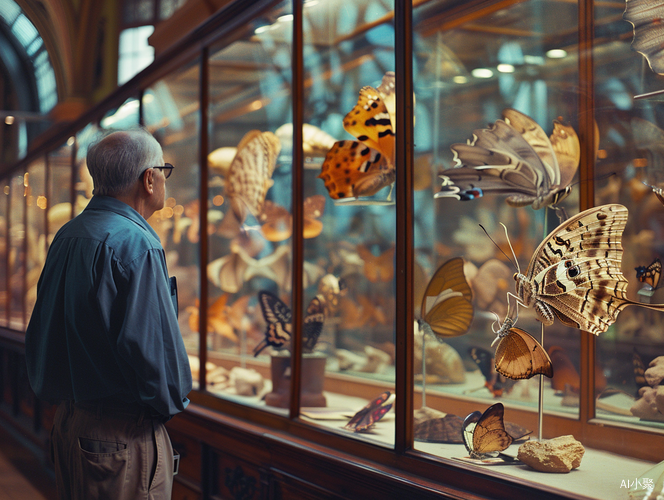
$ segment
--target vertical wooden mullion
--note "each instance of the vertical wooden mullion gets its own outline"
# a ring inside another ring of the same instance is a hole
[[[413,238],[411,218],[413,209],[413,119],[412,36],[412,0],[395,0],[395,18],[396,119],[396,185],[396,270],[395,274],[396,286],[396,329],[396,409],[395,448],[398,453],[403,453],[412,448],[413,438],[413,295]]]
[[[579,102],[579,132],[581,148],[580,170],[579,168],[580,209],[584,210],[595,206],[594,198],[595,152],[594,89],[593,46],[594,36],[594,0],[579,0],[579,85],[580,89]],[[594,370],[596,350],[595,336],[587,332],[582,332],[580,350],[580,376],[581,376],[579,417],[585,434],[587,422],[595,416],[594,399]]]
[[[141,127],[145,125],[144,118],[144,104],[143,100],[145,91],[145,89],[141,89],[139,92],[139,98],[138,96],[139,101],[138,114],[139,114],[138,119],[138,123]]]
[[[293,419],[299,417],[301,384],[302,349],[303,287],[303,198],[304,179],[302,137],[304,88],[303,35],[303,5],[302,0],[293,0],[292,5],[293,12],[292,55],[292,86],[291,91],[293,122],[292,161],[292,213],[293,223],[292,256],[292,319],[291,366],[289,418]]]
[[[200,257],[199,276],[199,359],[200,363],[199,380],[199,386],[201,390],[206,390],[207,337],[207,314],[208,306],[207,265],[209,258],[209,249],[207,228],[208,224],[208,215],[207,204],[209,195],[208,190],[208,163],[207,158],[209,147],[208,124],[208,110],[209,100],[208,96],[209,84],[209,47],[205,46],[201,52],[199,97],[200,95],[200,133],[199,154],[200,176],[200,206],[199,215],[200,219],[199,252]]]

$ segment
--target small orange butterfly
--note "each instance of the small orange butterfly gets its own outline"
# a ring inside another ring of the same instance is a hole
[[[336,200],[364,196],[372,196],[381,189],[393,183],[395,179],[394,154],[395,146],[395,74],[387,71],[377,89],[367,86],[361,89],[357,104],[345,117],[343,123],[345,130],[356,137],[358,141],[348,140],[335,142],[324,160],[319,177],[323,180],[331,198]]]
[[[357,245],[356,249],[360,257],[364,262],[364,275],[371,283],[382,282],[386,282],[391,281],[394,276],[394,261],[395,247],[391,247],[380,255],[376,257],[365,245]]]

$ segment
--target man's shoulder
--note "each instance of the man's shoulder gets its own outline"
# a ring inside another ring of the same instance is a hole
[[[86,210],[64,226],[57,235],[56,239],[82,238],[97,241],[113,250],[117,257],[125,261],[129,261],[148,251],[162,249],[160,242],[144,227],[138,223],[113,211],[98,210],[90,211]]]

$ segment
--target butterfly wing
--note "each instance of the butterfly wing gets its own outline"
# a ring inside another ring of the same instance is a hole
[[[344,129],[366,145],[382,153],[390,164],[394,165],[394,147],[395,143],[392,119],[380,92],[372,87],[366,86],[360,90],[358,101],[354,108],[346,115],[343,121]],[[389,83],[382,88],[389,92]],[[392,88],[390,102],[393,98],[394,93]]]
[[[306,352],[312,352],[321,334],[325,318],[326,301],[322,295],[318,295],[312,299],[307,308],[304,320],[303,337],[303,350]]]
[[[467,332],[473,318],[472,292],[463,272],[463,258],[454,258],[444,263],[434,274],[426,288],[422,301],[421,310],[421,317],[431,328],[435,334],[445,337],[450,337],[462,335]]]
[[[507,379],[502,375],[498,373],[494,370],[494,359],[492,354],[488,350],[478,347],[472,347],[469,351],[471,357],[478,366],[485,379],[485,387],[496,397],[502,396],[503,392],[509,393],[513,388],[515,381],[511,379]]]
[[[381,282],[387,282],[391,281],[394,275],[394,262],[395,246],[385,250],[381,255],[375,256],[365,245],[357,245],[356,249],[360,257],[363,261],[363,271],[366,278],[372,283]]]
[[[539,318],[544,324],[552,324],[554,315],[565,325],[598,334],[604,332],[615,322],[620,311],[629,305],[637,305],[663,311],[664,306],[640,304],[629,300],[626,295],[627,281],[621,270],[622,249],[621,238],[626,224],[628,211],[623,205],[611,204],[589,209],[565,221],[548,235],[537,248],[528,267],[526,280],[517,278],[517,294],[529,306],[533,301]]]
[[[474,431],[477,423],[482,416],[482,412],[478,411],[475,411],[466,416],[463,422],[461,429],[461,437],[464,444],[470,456],[473,457],[475,453],[474,449],[473,436]]]
[[[495,368],[497,372],[511,379],[528,379],[537,374],[542,374],[550,378],[553,377],[553,366],[548,355],[538,341],[522,329],[513,327],[501,338],[496,349],[495,362]]]
[[[345,426],[346,429],[350,429],[356,432],[362,432],[367,430],[371,427],[387,413],[391,409],[392,405],[390,402],[392,395],[390,391],[385,391],[356,413]]]
[[[254,348],[254,356],[257,356],[265,347],[269,346],[280,348],[290,341],[292,333],[292,314],[290,308],[276,296],[269,292],[265,291],[259,291],[259,302],[263,316],[267,324],[267,328],[265,334],[265,339]]]
[[[569,125],[565,125],[554,119],[554,129],[550,139],[551,145],[557,159],[559,171],[559,179],[557,183],[553,183],[564,189],[568,187],[575,175],[579,165],[580,159],[580,142],[574,128]]]
[[[504,121],[517,131],[532,148],[540,159],[541,164],[548,180],[548,185],[556,185],[560,183],[560,173],[557,158],[549,138],[541,127],[530,117],[514,109],[505,109],[502,113]],[[541,166],[535,163],[536,166]]]
[[[664,185],[664,131],[654,124],[646,120],[634,117],[631,121],[631,127],[635,146],[640,152],[644,154],[647,161],[645,169],[645,183],[655,190],[660,190]]]
[[[261,214],[267,191],[272,184],[271,178],[281,146],[279,139],[271,132],[261,132],[257,130],[252,130],[245,135],[239,144],[237,152],[229,168],[228,176],[226,184],[226,192],[231,200],[231,207],[237,219],[242,223],[246,219],[247,211],[257,218]]]
[[[485,349],[478,347],[472,347],[469,351],[471,357],[475,362],[478,366],[487,383],[491,383],[495,377],[492,367],[493,361],[493,357],[490,352]]]
[[[640,266],[636,268],[637,274],[637,278],[639,281],[648,285],[653,289],[658,288],[661,275],[662,271],[662,265],[660,259],[656,258],[648,267]]]
[[[510,446],[512,442],[512,437],[506,432],[503,419],[504,413],[504,407],[502,403],[496,403],[488,408],[477,422],[472,433],[473,452],[471,452],[471,456],[474,454],[484,457],[495,452],[501,452]]]
[[[396,112],[396,105],[395,92],[396,80],[395,73],[390,71],[383,76],[381,83],[377,88],[389,117],[393,134],[396,134],[396,122],[395,118]]]
[[[663,49],[661,41],[664,36],[664,26],[661,21],[664,17],[664,7],[661,3],[650,0],[631,0],[626,3],[626,8],[622,17],[633,25],[634,37],[631,45],[632,49],[642,54],[647,60],[649,65],[654,72],[660,74],[664,74],[663,54]]]
[[[337,141],[327,154],[321,168],[321,172],[318,177],[322,179],[331,198],[336,199],[364,196],[371,196],[375,194],[381,189],[391,184],[395,179],[395,171],[393,166],[378,150],[356,141]]]

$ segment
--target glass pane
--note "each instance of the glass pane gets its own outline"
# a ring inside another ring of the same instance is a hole
[[[198,324],[190,318],[193,310],[197,311],[200,292],[199,273],[200,260],[199,239],[199,211],[200,175],[199,154],[200,118],[199,109],[200,63],[196,60],[184,66],[178,71],[159,81],[145,91],[143,98],[145,114],[145,125],[162,146],[165,162],[175,166],[166,183],[166,196],[165,207],[152,215],[148,221],[159,236],[165,250],[169,274],[176,277],[178,286],[179,325],[188,352],[193,358],[197,358],[199,347]]]
[[[415,412],[415,448],[439,455],[458,457],[469,455],[456,432],[456,444],[445,447],[436,444],[424,406],[456,416],[458,429],[463,418],[474,410],[483,411],[496,402],[534,414],[528,422],[536,421],[540,375],[516,381],[496,372],[496,351],[507,339],[493,340],[508,315],[519,328],[541,342],[541,326],[533,306],[516,308],[514,273],[528,274],[529,261],[539,243],[567,216],[577,214],[579,189],[572,185],[579,159],[550,148],[553,131],[562,129],[574,145],[578,113],[577,5],[547,0],[531,0],[500,8],[474,9],[446,30],[446,2],[429,2],[414,10],[414,86],[416,97],[415,119],[414,212],[415,273],[414,312],[421,324],[415,326],[414,364],[416,387]],[[542,378],[545,411],[555,411],[578,419],[580,332],[555,320],[545,330],[543,348],[552,355],[554,378]],[[512,371],[512,377],[533,375],[525,369]],[[558,195],[562,198],[568,185],[572,191],[553,208]],[[550,437],[552,429],[543,428],[544,437]],[[508,227],[510,246],[501,223]],[[506,421],[515,418],[508,411]]]
[[[599,133],[599,147],[596,164],[597,182],[595,196],[595,204],[620,203],[628,209],[628,217],[622,238],[623,249],[622,270],[628,282],[628,298],[641,303],[664,304],[664,294],[658,284],[657,263],[664,255],[661,243],[664,232],[664,218],[661,201],[648,186],[662,188],[663,175],[661,154],[664,124],[664,96],[635,100],[634,96],[664,89],[664,78],[652,71],[645,57],[629,48],[632,38],[632,25],[625,21],[615,21],[623,12],[623,6],[608,4],[595,9],[596,37],[604,42],[594,49],[596,110],[595,115]],[[664,344],[661,333],[664,317],[662,313],[638,307],[629,307],[621,312],[615,324],[597,338],[596,363],[606,390],[597,386],[596,413],[598,417],[651,427],[664,428],[664,404],[657,404],[655,398],[657,382],[651,375],[662,368],[648,367],[651,362],[661,364]],[[633,3],[629,1],[626,18],[633,16]],[[654,67],[660,71],[656,58],[650,57]],[[645,35],[638,29],[636,44]]]
[[[262,229],[272,213],[284,228],[290,223],[292,170],[290,152],[285,150],[275,132],[283,124],[291,120],[291,26],[290,2],[282,2],[262,16],[260,20],[246,26],[246,33],[230,45],[222,45],[210,48],[210,141],[208,218],[209,222],[208,305],[208,348],[207,389],[222,397],[280,412],[286,412],[290,401],[289,379],[290,355],[287,344],[290,334],[292,243],[288,232],[271,236]],[[283,340],[274,337],[272,347],[267,347],[266,340],[269,327]],[[259,305],[259,296],[266,297]]]
[[[71,137],[68,141],[59,148],[49,153],[48,161],[49,169],[48,202],[48,239],[47,243],[50,245],[56,233],[72,216],[72,206],[71,202],[72,194],[72,167],[75,138]]]
[[[26,262],[24,249],[25,235],[25,196],[24,175],[13,175],[10,180],[9,254],[9,275],[10,307],[9,328],[20,331],[24,331],[25,323],[24,309],[25,287],[25,266]]]
[[[304,230],[305,246],[305,291],[306,321],[315,326],[322,300],[325,318],[315,352],[328,358],[324,384],[326,409],[311,408],[303,391],[301,401],[302,413],[312,424],[325,425],[344,434],[392,446],[394,442],[394,412],[389,412],[378,422],[379,417],[390,404],[395,382],[394,358],[395,346],[395,288],[394,271],[396,208],[392,192],[394,177],[394,104],[394,49],[393,2],[365,2],[341,3],[329,1],[304,3],[304,42],[305,79],[303,145],[305,156]],[[373,408],[356,422],[347,418],[384,393]],[[374,163],[365,174],[360,171],[368,156]],[[303,372],[309,358],[305,353]]]
[[[139,126],[139,99],[131,97],[120,106],[107,112],[100,122],[101,128],[104,129],[123,129],[135,127]]]
[[[0,326],[8,327],[8,302],[9,298],[8,293],[8,248],[9,244],[8,237],[8,213],[10,188],[9,187],[10,180],[8,177],[0,186],[2,186],[2,193],[0,193]]]
[[[77,215],[82,212],[92,197],[94,187],[92,178],[87,167],[86,159],[88,147],[92,142],[100,131],[96,125],[90,124],[77,134],[76,139],[76,152],[74,177],[76,180],[74,187],[75,196],[74,213]]]
[[[46,188],[46,165],[44,159],[39,159],[31,164],[28,169],[26,183],[27,226],[28,230],[26,294],[26,316],[29,320],[36,298],[37,285],[45,260],[47,247],[46,212],[47,205]]]

